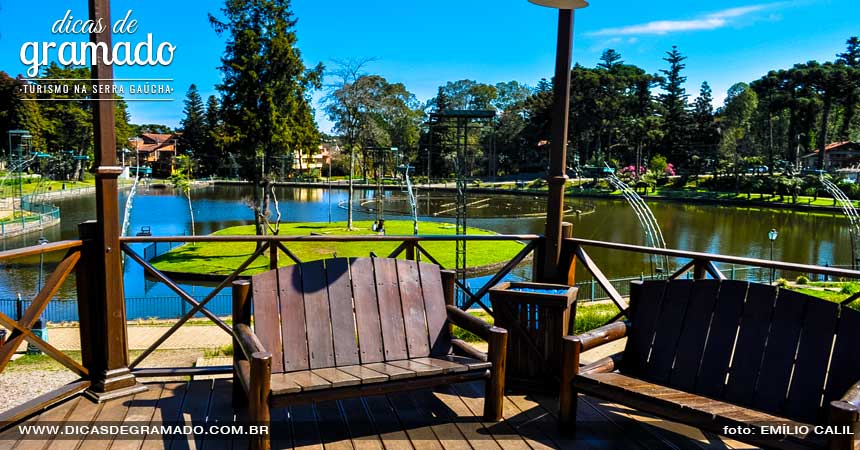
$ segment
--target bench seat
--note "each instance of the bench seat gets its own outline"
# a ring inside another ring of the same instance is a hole
[[[772,425],[786,426],[785,430],[792,431],[800,430],[804,426],[812,431],[812,425],[787,419],[733,404],[649,382],[619,373],[582,373],[573,380],[574,388],[581,393],[600,397],[611,402],[622,403],[638,410],[720,434],[724,432],[724,427]],[[745,440],[751,443],[768,447],[791,449],[826,448],[828,441],[810,433],[789,433],[776,436],[768,436],[761,439],[746,436]]]
[[[461,310],[454,305],[454,278],[451,272],[442,273],[437,265],[406,260],[383,258],[335,258],[298,264],[268,271],[234,283],[234,406],[248,405],[251,421],[262,423],[270,422],[270,408],[429,388],[456,383],[480,380],[485,382],[484,420],[501,420],[507,332]],[[455,324],[488,342],[486,354],[453,337],[451,331]],[[252,440],[251,448],[266,449],[271,444],[263,437]]]

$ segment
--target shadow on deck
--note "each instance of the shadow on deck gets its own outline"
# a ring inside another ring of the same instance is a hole
[[[579,402],[579,424],[576,436],[561,433],[556,422],[557,399],[551,396],[509,393],[504,404],[504,421],[484,424],[480,418],[483,402],[483,383],[472,382],[436,389],[302,405],[272,410],[272,448],[343,450],[426,450],[630,449],[718,449],[751,448],[744,444],[644,415],[628,408],[587,397]],[[198,425],[207,430],[213,425],[231,425],[242,422],[245,412],[231,409],[232,381],[223,379],[173,383],[148,383],[148,390],[133,397],[96,404],[82,396],[76,396],[25,421],[21,425],[85,425],[160,425],[164,423]],[[0,449],[47,448],[162,449],[243,449],[248,447],[248,440],[242,436],[184,435],[165,436],[156,434],[64,436],[49,429],[32,430],[24,440],[19,432],[21,426],[14,426],[0,434]]]

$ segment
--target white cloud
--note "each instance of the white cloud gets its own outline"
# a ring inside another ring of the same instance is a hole
[[[663,35],[676,32],[710,30],[722,28],[730,24],[732,19],[736,19],[762,10],[773,8],[783,3],[768,3],[727,9],[708,14],[694,19],[686,20],[662,20],[627,26],[602,29],[588,34],[594,36],[644,35]]]

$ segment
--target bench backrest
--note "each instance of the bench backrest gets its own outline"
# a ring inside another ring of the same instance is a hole
[[[288,266],[253,276],[251,289],[253,298],[254,330],[263,346],[273,354],[272,373],[371,363],[447,354],[450,349],[445,300],[439,267],[431,264],[384,258],[336,258]]]
[[[624,354],[622,371],[649,381],[808,423],[824,423],[829,402],[842,396],[852,384],[860,380],[860,359],[857,348],[860,338],[860,312],[794,291],[767,285],[740,281],[692,280],[635,282],[631,287],[630,332]]]

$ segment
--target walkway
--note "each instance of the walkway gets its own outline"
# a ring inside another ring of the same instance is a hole
[[[690,428],[659,420],[616,405],[584,396],[578,404],[579,423],[576,436],[559,432],[556,420],[557,399],[552,396],[514,393],[507,394],[504,405],[504,420],[497,423],[482,423],[483,383],[468,383],[435,389],[294,406],[272,410],[272,449],[331,450],[583,450],[621,449],[642,450],[751,448],[744,445]],[[200,425],[206,431],[213,424],[233,424],[243,419],[245,411],[231,409],[232,380],[202,380],[176,383],[151,383],[148,390],[133,397],[96,404],[81,396],[75,397],[28,420],[27,424],[83,424],[138,425],[171,423]],[[58,448],[151,449],[247,449],[246,436],[164,435],[152,434],[61,436],[44,433],[19,442],[18,427],[13,427],[0,434],[0,447],[33,448]]]
[[[216,348],[232,344],[232,338],[224,331],[215,325],[190,325],[186,324],[178,329],[169,339],[159,346],[160,350]],[[129,350],[144,350],[148,348],[159,338],[169,330],[169,326],[151,326],[129,325],[127,329]],[[61,351],[80,351],[80,330],[76,327],[48,328],[48,342]],[[26,343],[18,350],[23,351],[26,347]]]

